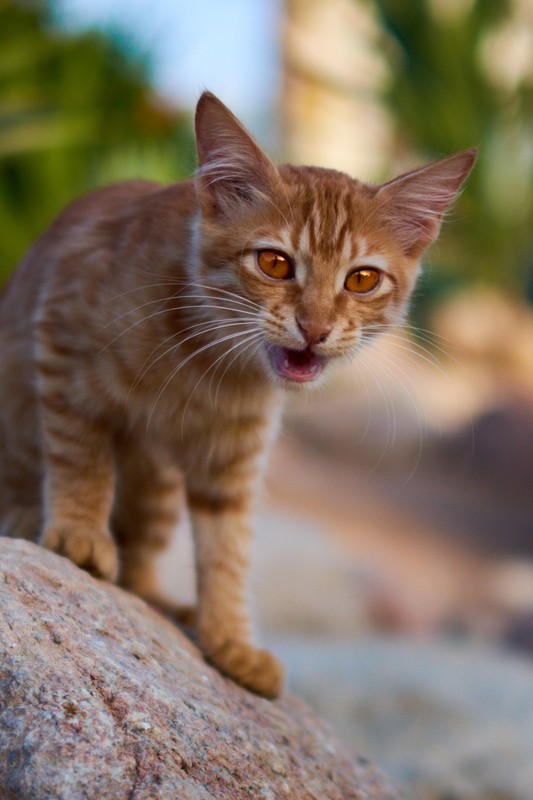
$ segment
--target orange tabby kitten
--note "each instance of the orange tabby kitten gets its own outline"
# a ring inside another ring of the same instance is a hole
[[[252,646],[245,597],[252,497],[266,449],[277,428],[284,390],[319,383],[332,360],[358,352],[365,332],[401,321],[418,272],[420,255],[437,236],[442,216],[474,164],[475,150],[465,151],[378,186],[366,185],[334,170],[273,164],[228,109],[213,95],[205,92],[197,105],[196,124],[199,169],[196,179],[165,187],[138,180],[101,189],[71,203],[30,251],[3,292],[0,307],[0,513],[3,535],[33,537],[93,573],[149,598],[157,596],[153,570],[154,555],[166,545],[186,496],[192,519],[197,565],[198,602],[196,620],[199,643],[209,660],[245,687],[271,698],[279,694],[283,669],[270,653]]]

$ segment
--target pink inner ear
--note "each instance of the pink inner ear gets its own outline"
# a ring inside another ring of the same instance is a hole
[[[379,189],[377,196],[381,201],[384,211],[395,234],[400,240],[407,255],[420,255],[438,235],[444,214],[458,194],[475,161],[476,150],[467,150],[396,178]]]

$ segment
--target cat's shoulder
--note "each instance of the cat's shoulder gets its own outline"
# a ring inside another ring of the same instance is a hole
[[[108,217],[113,214],[135,206],[146,198],[154,196],[166,188],[160,184],[151,181],[139,179],[131,179],[95,188],[71,201],[65,208],[57,219],[73,217],[94,213]]]
[[[196,201],[193,181],[170,184],[163,184],[141,179],[133,179],[96,188],[71,201],[55,219],[42,239],[56,241],[72,234],[73,230],[78,235],[110,232],[123,226],[153,217],[163,219],[168,214],[184,216],[194,209]]]

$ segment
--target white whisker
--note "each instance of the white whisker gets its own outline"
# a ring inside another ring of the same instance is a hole
[[[215,372],[218,363],[222,360],[230,355],[233,350],[240,348],[247,343],[255,342],[257,339],[262,337],[262,333],[259,331],[249,333],[241,332],[247,337],[242,341],[235,344],[226,352],[225,352],[212,363],[207,368],[202,374],[191,391],[183,412],[182,417],[181,435],[183,441],[184,433],[184,424],[186,413],[194,393],[201,382],[204,379],[211,369],[215,368]],[[230,363],[231,364],[240,354],[238,351]],[[216,411],[216,396],[215,398],[215,413]]]
[[[262,307],[257,303],[249,298],[244,297],[236,293],[224,288],[202,283],[196,280],[187,280],[187,285],[193,287],[201,288],[218,292],[228,296],[233,297],[240,301],[259,309]]]
[[[127,333],[139,325],[164,314],[178,311],[195,309],[208,310],[220,310],[237,312],[236,310],[226,306],[203,303],[197,304],[189,304],[177,306],[172,306],[168,308],[159,310],[143,317],[131,324],[119,333],[102,347],[99,354],[104,351]],[[257,319],[259,315],[250,311],[239,310],[238,313]]]
[[[183,330],[172,334],[160,342],[156,346],[145,360],[138,373],[130,390],[131,392],[144,377],[160,360],[173,351],[179,349],[182,345],[196,337],[211,333],[227,327],[244,326],[250,327],[256,323],[245,318],[245,320],[238,320],[222,322],[209,322],[197,323]],[[162,346],[172,339],[192,329],[197,327],[201,328],[192,334],[176,342],[162,353],[154,360],[150,361],[153,354]]]
[[[231,366],[242,353],[238,351],[227,365],[218,382],[214,402],[215,411],[217,410],[218,404],[218,396],[221,385],[224,378]],[[251,338],[244,349],[246,349],[259,339],[257,346],[260,346],[260,343],[263,338],[262,332],[258,331],[256,336]],[[211,393],[212,386],[212,382],[216,373],[216,368],[215,371],[211,377],[209,388],[209,392]],[[219,357],[215,363],[216,365],[223,357]],[[225,358],[231,351],[224,355]],[[241,368],[241,374],[242,372],[242,366]]]
[[[159,389],[153,402],[147,420],[147,427],[150,425],[156,406],[163,393],[179,371],[192,359],[208,349],[240,336],[246,335],[246,332],[241,331],[229,334],[214,341],[206,343],[201,347],[194,351],[176,366]]]
[[[390,377],[398,384],[398,377],[400,377],[399,385],[402,387],[412,407],[417,424],[418,436],[417,456],[414,465],[407,478],[406,483],[412,478],[420,462],[422,453],[423,435],[424,426],[420,412],[421,401],[418,389],[408,373],[396,362],[391,358],[388,357],[381,351],[378,356],[380,365]]]
[[[122,298],[133,293],[149,289],[162,287],[173,286],[177,285],[175,280],[170,280],[168,281],[155,283],[138,286],[120,293],[114,295],[110,297],[103,301],[104,305],[115,300]]]

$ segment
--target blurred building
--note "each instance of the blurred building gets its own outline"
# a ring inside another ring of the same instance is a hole
[[[384,154],[390,149],[391,123],[387,112],[379,98],[379,90],[387,79],[387,64],[378,47],[380,31],[372,5],[352,0],[286,0],[283,43],[284,75],[282,114],[284,125],[285,157],[292,162],[313,164],[340,169],[362,179],[373,180],[380,177],[384,167]]]

